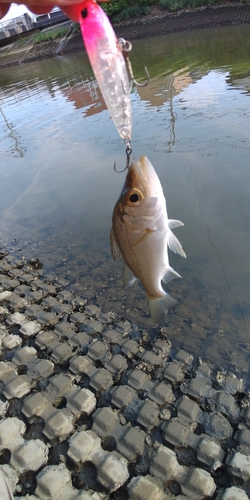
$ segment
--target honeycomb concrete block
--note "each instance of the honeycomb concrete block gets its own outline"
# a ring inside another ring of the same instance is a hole
[[[164,378],[165,378],[170,382],[174,384],[182,382],[185,376],[181,366],[179,363],[169,362],[168,362],[164,371]]]
[[[114,428],[119,422],[119,420],[117,412],[108,407],[103,407],[105,408],[99,408],[93,415],[93,429],[98,435],[102,437],[111,435]]]
[[[128,488],[129,496],[130,500],[161,500],[162,490],[152,476],[147,475],[146,477],[141,476],[135,477],[130,481],[127,487]]]
[[[49,384],[46,389],[46,392],[50,394],[52,397],[65,396],[65,395],[69,390],[72,386],[72,380],[70,376],[61,373],[57,375],[56,375],[51,379]]]
[[[100,438],[97,434],[92,431],[81,431],[74,434],[69,440],[69,445],[68,456],[77,464],[81,462],[90,461],[92,460],[93,455],[97,454],[102,455],[101,442]]]
[[[77,312],[70,315],[70,322],[71,322],[76,325],[84,324],[86,320],[86,316],[85,314],[80,312]]]
[[[23,440],[23,435],[26,429],[26,427],[24,423],[16,417],[9,417],[4,420],[0,421],[0,449],[8,448],[11,449],[17,447]]]
[[[25,315],[18,312],[15,312],[7,317],[6,322],[9,326],[14,325],[19,325],[19,326],[23,325],[28,322],[28,318]]]
[[[91,334],[98,334],[102,333],[105,327],[105,325],[101,322],[96,320],[92,320],[88,322],[87,322],[85,326],[86,331],[90,333]]]
[[[41,329],[41,324],[35,321],[27,321],[26,323],[21,326],[20,331],[24,336],[25,337],[32,337],[36,335]]]
[[[170,352],[171,348],[171,343],[168,341],[160,339],[158,339],[154,342],[153,346],[153,350],[157,355],[160,354],[162,358],[162,359],[166,359]]]
[[[62,364],[69,360],[73,355],[72,348],[68,343],[58,343],[56,347],[53,350],[51,356],[53,360],[56,364]]]
[[[79,347],[83,348],[88,347],[91,338],[87,333],[83,332],[77,332],[79,333],[73,332],[75,333],[71,335],[70,332],[67,332],[67,336],[69,337],[68,341],[69,345],[73,346],[74,347]]]
[[[2,340],[2,345],[3,349],[7,349],[11,350],[14,349],[19,346],[22,345],[22,338],[18,335],[10,334]]]
[[[105,362],[105,366],[111,373],[116,374],[120,374],[125,371],[128,367],[128,366],[127,362],[125,358],[119,354],[114,354],[116,355],[112,356],[110,360],[106,363]]]
[[[160,445],[156,451],[155,451],[151,460],[150,471],[151,474],[159,478],[163,481],[168,481],[166,480],[174,479],[184,468],[180,466],[177,460],[176,455],[172,450],[164,446]]]
[[[128,376],[128,384],[134,388],[135,390],[139,390],[143,388],[146,383],[147,383],[149,379],[147,374],[139,369],[135,368],[137,369],[130,370]]]
[[[6,384],[15,378],[17,374],[16,370],[16,366],[14,363],[10,362],[1,361],[0,364],[0,381],[1,381],[5,384]]]
[[[118,456],[112,453],[106,454],[102,462],[98,468],[98,475],[97,477],[101,484],[111,493],[119,488],[126,482],[129,477],[129,474],[127,466],[127,461],[122,456]]]
[[[57,335],[54,332],[50,331],[40,332],[36,337],[35,344],[41,349],[43,350],[48,348],[49,347],[51,343],[58,339]]]
[[[175,417],[170,420],[163,423],[162,428],[163,435],[166,442],[174,446],[177,446],[186,444],[188,439],[189,433],[191,432],[190,429],[189,425],[181,421],[177,418]]]
[[[42,500],[55,500],[59,499],[66,500],[68,494],[68,500],[73,500],[77,492],[75,491],[73,495],[70,473],[67,469],[63,463],[53,466],[47,466],[38,474],[37,479],[37,487],[35,492],[38,497]]]
[[[111,391],[111,403],[118,408],[123,408],[127,406],[132,400],[132,399],[136,397],[136,391],[130,387],[125,385],[126,386],[118,386],[114,387]]]
[[[161,382],[159,383],[154,385],[151,389],[149,393],[149,398],[154,401],[160,405],[167,404],[165,403],[170,403],[171,405],[175,399],[175,397],[170,384],[165,382]]]
[[[245,491],[240,488],[236,486],[234,486],[230,487],[225,489],[227,490],[219,492],[220,493],[216,496],[216,500],[249,500],[249,496],[247,495]]]
[[[244,482],[248,482],[250,479],[250,457],[245,455],[240,452],[237,452],[232,455],[227,457],[226,464],[227,462],[229,472],[236,478],[238,478],[244,481]]]
[[[106,330],[103,334],[102,336],[103,340],[104,340],[111,344],[117,344],[121,345],[123,338],[122,334],[118,332],[115,330]]]
[[[103,368],[96,370],[91,377],[90,381],[90,385],[94,390],[98,392],[102,391],[107,390],[111,387],[113,383],[113,379],[111,373],[107,370],[104,368]]]
[[[11,298],[12,293],[13,292],[9,291],[5,290],[7,291],[0,292],[0,304],[2,304],[9,300],[10,296]]]
[[[11,463],[19,473],[23,473],[29,471],[37,471],[41,467],[47,463],[48,459],[48,446],[39,439],[33,439],[23,442],[19,447],[14,450],[11,457]]]
[[[140,347],[138,343],[134,340],[130,339],[125,339],[121,344],[121,352],[127,356],[127,358],[131,359],[132,358],[139,352]]]
[[[25,397],[24,403],[22,409],[22,413],[28,418],[29,418],[34,415],[39,416],[43,414],[45,410],[50,404],[49,400],[45,396],[43,393],[38,392],[30,395],[26,398]]]
[[[141,354],[140,358],[143,363],[148,367],[149,371],[158,366],[162,364],[162,360],[159,355],[158,357],[153,351],[145,351]]]
[[[250,450],[250,429],[239,429],[235,434],[235,439],[239,442],[240,448],[244,451],[249,452]]]
[[[223,391],[216,391],[216,393],[211,397],[213,398],[208,398],[208,402],[216,405],[218,411],[228,418],[229,418],[234,421],[238,421],[240,413],[240,409],[232,395],[227,393]]]
[[[45,422],[45,426],[43,431],[44,435],[50,439],[58,438],[60,442],[65,439],[70,435],[73,430],[73,416],[71,412],[67,409],[63,409],[61,410],[56,410]]]
[[[5,479],[8,483],[11,491],[14,492],[15,492],[17,484],[19,480],[18,474],[16,470],[10,465],[8,464],[3,464],[5,465],[0,465],[0,473]],[[0,500],[5,500],[5,498],[4,498]]]
[[[70,363],[70,370],[75,374],[80,374],[85,373],[89,375],[93,374],[96,370],[94,365],[91,359],[86,356],[82,356],[81,355],[71,358]]]
[[[197,459],[202,463],[208,467],[213,467],[215,463],[222,463],[224,459],[225,455],[224,451],[218,443],[213,440],[208,438],[209,437],[202,437],[198,446],[197,451]]]
[[[202,500],[205,498],[211,498],[216,490],[216,485],[211,475],[206,471],[202,469],[197,468],[193,468],[188,470],[187,474],[182,477],[182,481],[180,480],[181,484],[182,492],[186,495],[190,497],[195,500]]]
[[[43,325],[48,326],[52,326],[56,325],[59,321],[59,318],[57,314],[53,312],[42,311],[41,313],[37,315],[38,321]]]
[[[107,352],[107,346],[104,342],[98,341],[96,341],[89,345],[88,351],[88,355],[91,359],[96,360],[100,360],[104,358]]]
[[[205,429],[206,433],[213,437],[214,437],[219,440],[222,439],[227,438],[232,436],[233,430],[233,429],[229,422],[224,416],[219,413],[216,412],[210,413],[203,412],[202,419],[201,417],[201,422]]]
[[[175,361],[179,362],[182,366],[191,366],[193,362],[194,358],[193,355],[182,349],[180,349],[175,355],[174,357]]]
[[[183,393],[187,394],[193,398],[197,401],[198,401],[206,397],[210,397],[212,389],[211,385],[211,381],[206,379],[206,378],[197,377],[190,380],[185,384],[182,384],[181,388]]]
[[[145,432],[140,429],[140,428],[135,426],[128,428],[122,436],[117,442],[117,450],[130,461],[135,461],[138,456],[143,454],[145,443],[145,436],[146,438]]]
[[[137,422],[146,429],[150,429],[157,425],[159,421],[159,408],[157,404],[153,402],[147,401],[145,401],[142,405],[138,413],[137,418]]]
[[[33,347],[26,346],[22,347],[19,347],[21,348],[15,350],[15,352],[14,356],[12,360],[16,365],[24,365],[28,364],[30,360],[35,359],[37,356],[37,352],[35,348]]]
[[[17,398],[21,398],[30,392],[31,380],[31,378],[27,375],[18,375],[10,382],[6,385],[4,390],[3,393],[7,399]]]
[[[67,395],[67,408],[76,416],[84,413],[84,414],[88,415],[92,414],[96,406],[96,399],[94,394],[89,390],[84,388],[82,389],[73,389],[70,394]]]
[[[199,421],[199,416],[201,415],[201,411],[199,405],[186,396],[185,395],[179,399],[176,406],[178,410],[178,416],[189,422]]]
[[[38,380],[36,379],[45,378],[43,379],[50,377],[54,372],[54,364],[51,360],[43,359],[37,359],[36,361],[28,366],[28,373],[32,378],[33,379]]]
[[[14,292],[12,292],[12,293],[8,300],[10,307],[15,310],[18,309],[20,309],[26,306],[28,302],[27,301],[27,300],[21,297],[17,294]]]

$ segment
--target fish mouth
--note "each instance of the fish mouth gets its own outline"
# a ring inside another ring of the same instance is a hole
[[[146,156],[141,156],[139,160],[134,160],[129,170],[127,178],[126,188],[129,189],[135,186],[142,187],[148,197],[156,196],[159,191],[159,189],[162,190],[159,179],[152,165]]]

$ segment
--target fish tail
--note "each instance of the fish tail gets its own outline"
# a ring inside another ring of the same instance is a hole
[[[167,313],[169,308],[172,307],[177,304],[177,301],[170,296],[170,295],[165,292],[163,296],[161,297],[152,297],[148,296],[149,307],[152,319],[153,319],[154,323],[157,323],[162,320]]]

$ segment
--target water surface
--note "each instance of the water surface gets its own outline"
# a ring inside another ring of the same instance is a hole
[[[134,41],[132,59],[135,75],[140,81],[144,79],[144,64],[148,66],[151,77],[150,84],[144,88],[133,89],[132,98],[133,120],[133,156],[147,155],[158,173],[166,196],[169,216],[183,221],[185,226],[175,231],[187,254],[187,259],[170,254],[170,263],[184,278],[168,284],[168,290],[180,303],[167,317],[161,327],[176,348],[181,347],[226,369],[232,369],[246,377],[248,372],[250,329],[249,322],[250,182],[249,158],[250,154],[249,126],[250,122],[250,73],[249,60],[250,26],[242,26],[176,34]],[[114,160],[121,169],[125,164],[125,148],[106,109],[86,56],[83,52],[1,70],[0,79],[0,220],[1,242],[18,254],[41,259],[46,272],[66,277],[71,288],[86,294],[105,310],[113,310],[121,317],[131,320],[139,329],[150,328],[150,335],[160,335],[160,327],[153,328],[149,316],[145,292],[140,285],[128,291],[122,290],[122,265],[113,261],[110,254],[109,239],[112,211],[123,185],[125,174],[116,174],[113,169]]]

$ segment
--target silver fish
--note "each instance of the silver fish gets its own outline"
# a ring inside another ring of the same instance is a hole
[[[110,236],[111,250],[114,259],[121,258],[124,263],[123,283],[125,287],[132,286],[137,278],[141,281],[147,292],[151,316],[155,323],[159,322],[165,315],[170,307],[178,302],[163,290],[162,282],[167,283],[174,278],[181,277],[169,264],[168,247],[174,252],[187,257],[179,241],[170,229],[183,225],[182,221],[168,219],[166,202],[160,181],[152,165],[146,156],[142,156],[139,161],[134,161],[130,167],[120,196],[114,208],[112,220],[112,227]]]

